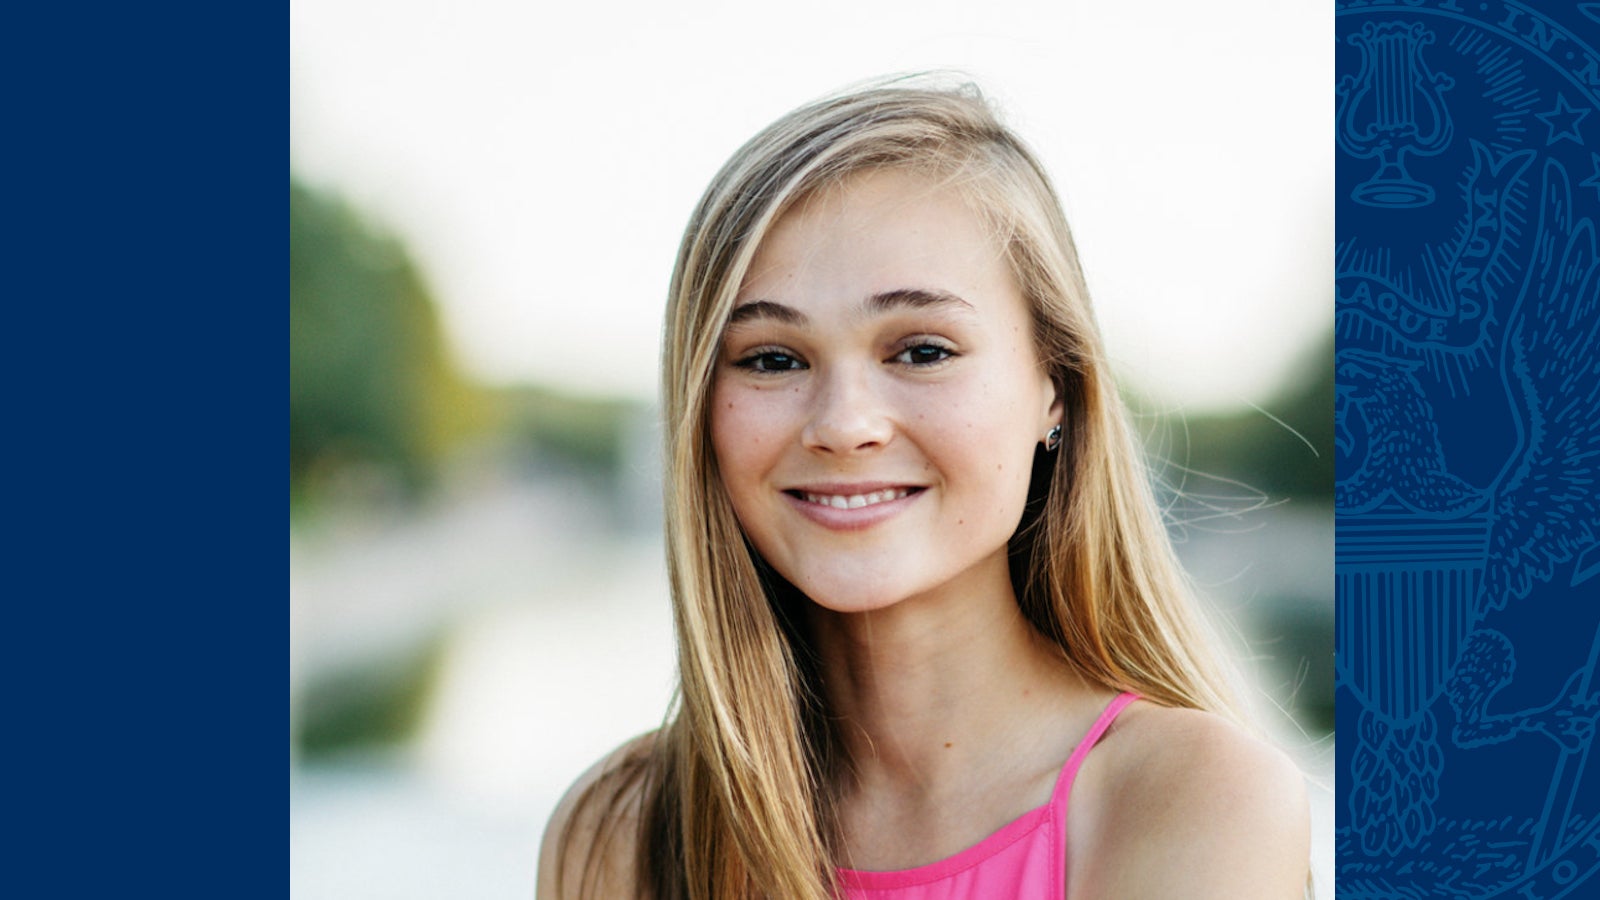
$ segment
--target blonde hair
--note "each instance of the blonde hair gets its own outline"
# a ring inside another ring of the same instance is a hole
[[[949,180],[989,219],[1030,306],[1039,356],[1065,398],[1065,433],[1060,452],[1037,456],[1027,512],[1011,546],[1015,586],[1023,614],[1085,677],[1113,689],[1134,691],[1159,704],[1216,711],[1244,723],[1227,668],[1200,618],[1163,526],[1142,456],[1109,372],[1072,240],[1056,193],[1034,155],[1001,123],[976,89],[901,80],[825,98],[782,117],[745,144],[716,175],[686,227],[671,283],[663,345],[666,535],[680,678],[677,708],[647,753],[636,754],[604,793],[617,806],[625,792],[642,805],[638,883],[659,898],[836,897],[833,800],[828,787],[838,756],[809,645],[795,621],[793,590],[776,578],[747,544],[722,484],[710,440],[708,406],[721,337],[754,252],[776,221],[802,198],[858,172],[886,167],[908,168]]]

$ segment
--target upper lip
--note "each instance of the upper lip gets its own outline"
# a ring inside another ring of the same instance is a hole
[[[908,489],[916,489],[923,486],[907,482],[874,481],[849,483],[839,482],[817,482],[790,486],[784,490],[806,493],[847,496],[863,495],[887,490]]]

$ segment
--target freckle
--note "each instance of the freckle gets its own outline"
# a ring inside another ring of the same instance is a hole
[[[950,742],[945,742],[944,747],[947,749],[951,748],[954,745]]]
[[[960,520],[958,520],[958,526],[960,525],[964,525],[964,519]]]

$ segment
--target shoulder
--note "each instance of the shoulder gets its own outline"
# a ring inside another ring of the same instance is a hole
[[[565,900],[583,897],[635,897],[641,895],[635,866],[643,809],[646,768],[656,741],[656,731],[630,740],[589,768],[569,787],[546,825],[540,848],[536,900]]]
[[[1302,898],[1310,854],[1310,814],[1303,774],[1285,754],[1218,715],[1197,710],[1171,709],[1141,701],[1126,709],[1103,743],[1093,789],[1085,792],[1091,829],[1068,834],[1081,851],[1073,856],[1074,897]]]

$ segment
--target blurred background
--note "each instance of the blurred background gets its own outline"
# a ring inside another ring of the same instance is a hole
[[[1333,484],[1331,6],[1318,2],[1150,0],[1139,4],[820,3],[758,14],[747,4],[684,2],[626,9],[465,0],[448,6],[411,0],[291,0],[290,575],[291,896],[298,898],[529,898],[544,822],[565,787],[604,751],[660,723],[672,693],[673,653],[661,542],[656,371],[662,304],[679,234],[700,191],[734,148],[775,117],[824,92],[883,73],[953,67],[976,80],[1052,171],[1072,225],[1108,343],[1155,464],[1182,558],[1256,680],[1262,716],[1313,778],[1314,864],[1322,896],[1332,896]]]

